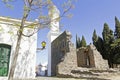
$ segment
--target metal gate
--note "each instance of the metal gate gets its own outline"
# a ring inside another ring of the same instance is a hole
[[[11,46],[9,45],[4,44],[0,44],[0,76],[7,76],[8,75],[9,67],[10,54],[11,50]]]

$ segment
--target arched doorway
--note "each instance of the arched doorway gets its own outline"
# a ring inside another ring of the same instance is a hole
[[[6,44],[0,44],[0,76],[7,76],[8,75],[9,67],[10,54],[11,50],[11,46]]]

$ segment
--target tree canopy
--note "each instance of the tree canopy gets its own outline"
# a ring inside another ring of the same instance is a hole
[[[113,35],[113,32],[109,27],[107,23],[104,23],[102,34],[102,38],[98,36],[97,35],[95,30],[94,30],[92,39],[93,41],[93,43],[96,47],[99,52],[100,50],[101,55],[102,53],[103,58],[108,60],[109,64],[110,67],[114,67],[113,64],[120,64],[120,23],[118,19],[117,18],[116,16],[115,19],[115,30]]]

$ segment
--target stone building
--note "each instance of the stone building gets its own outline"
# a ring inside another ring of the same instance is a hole
[[[19,28],[19,24],[21,23],[21,20],[15,19],[4,17],[0,17],[0,76],[2,76],[7,77],[10,69],[12,60],[13,60],[12,58],[14,55],[15,48],[17,40],[17,32]],[[35,78],[35,69],[36,59],[36,55],[37,39],[37,33],[35,34],[34,35],[30,37],[26,37],[22,36],[22,38],[20,48],[19,54],[17,62],[17,67],[16,65],[15,71],[14,78]],[[32,29],[28,28],[27,27],[24,31],[25,34],[28,34],[32,32]],[[29,22],[27,21],[25,25],[29,25],[30,24],[34,22]]]
[[[51,51],[52,49],[51,54],[52,52],[51,57],[52,61],[51,59],[51,66],[52,64],[51,68],[51,72],[52,76],[57,75],[64,73],[70,73],[73,68],[77,67],[77,61],[76,50],[72,42],[71,43],[71,38],[72,36],[70,32],[66,31],[63,32],[63,33],[52,42],[51,49],[52,47]]]
[[[86,67],[91,68],[104,69],[108,69],[109,68],[108,63],[108,61],[103,59],[101,54],[99,53],[94,45],[90,44],[89,46],[85,47],[81,47],[81,48],[77,50],[77,59],[78,67]]]
[[[51,45],[51,72],[52,76],[56,76],[54,75],[60,76],[64,76],[62,75],[66,76],[67,75],[72,76],[72,74],[75,75],[71,72],[78,71],[76,72],[81,72],[82,74],[82,68],[83,70],[87,69],[88,71],[93,68],[99,70],[105,70],[109,68],[108,63],[108,61],[103,59],[102,56],[97,50],[95,46],[90,44],[90,45],[86,47],[82,47],[82,48],[76,50],[76,48],[75,48],[73,43],[71,42],[71,38],[72,36],[70,32],[69,31],[65,31],[53,41]]]

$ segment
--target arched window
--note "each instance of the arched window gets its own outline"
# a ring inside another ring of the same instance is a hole
[[[8,75],[9,67],[10,54],[11,50],[11,46],[6,44],[0,44],[0,76],[7,76]]]

